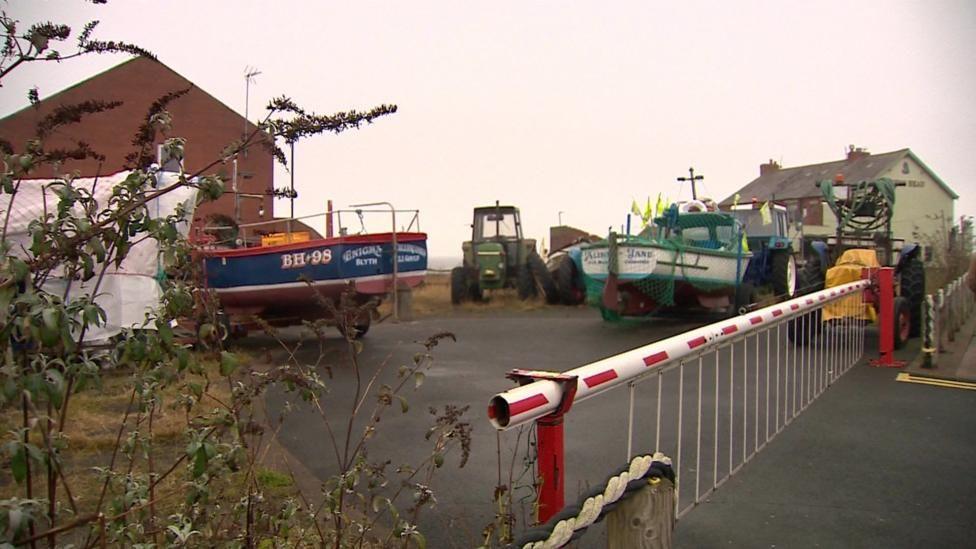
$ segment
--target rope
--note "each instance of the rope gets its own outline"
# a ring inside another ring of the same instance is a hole
[[[622,501],[647,484],[657,484],[663,477],[675,483],[675,476],[671,463],[671,459],[658,452],[654,454],[634,457],[629,464],[607,478],[604,482],[588,491],[573,505],[567,506],[543,525],[526,531],[512,544],[508,545],[507,549],[545,549],[561,547],[583,535],[588,527],[600,521]]]

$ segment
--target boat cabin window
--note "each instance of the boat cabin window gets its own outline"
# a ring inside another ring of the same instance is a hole
[[[514,238],[518,237],[515,216],[514,212],[489,212],[476,216],[475,220],[474,235],[475,239],[493,239],[497,237],[506,238]]]

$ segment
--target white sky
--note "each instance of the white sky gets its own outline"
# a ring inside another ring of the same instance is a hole
[[[422,1],[400,2],[113,0],[103,7],[78,0],[0,0],[4,11],[25,23],[47,18],[79,29],[91,18],[102,21],[94,37],[135,42],[156,53],[161,61],[243,114],[245,66],[262,71],[251,88],[250,114],[253,120],[272,96],[287,94],[309,110],[326,113],[395,102],[400,112],[358,131],[307,138],[296,146],[297,214],[320,213],[329,197],[340,207],[361,202],[388,201],[403,209],[420,209],[432,256],[459,256],[473,207],[500,201],[521,206],[526,234],[541,240],[558,221],[599,233],[623,223],[631,202],[661,193],[673,199],[690,199],[690,189],[674,181],[692,166],[705,176],[703,194],[720,200],[758,176],[758,165],[772,157],[786,167],[841,159],[849,143],[877,153],[910,147],[960,195],[955,215],[976,215],[976,114],[972,105],[976,92],[976,3],[970,0],[591,2],[496,2]],[[42,98],[124,60],[119,56],[104,56],[17,69],[0,87],[0,117],[25,106],[27,88],[38,84]],[[277,186],[287,186],[288,173],[277,170]],[[287,215],[287,203],[280,202],[275,212]]]

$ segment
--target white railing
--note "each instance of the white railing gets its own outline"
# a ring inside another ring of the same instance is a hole
[[[552,422],[552,418],[568,409],[565,399],[573,397],[573,426],[586,422],[595,411],[604,430],[606,421],[616,421],[623,435],[623,417],[618,413],[578,408],[581,402],[616,389],[627,389],[626,459],[638,454],[661,452],[672,457],[678,481],[675,500],[676,516],[681,517],[725,482],[863,356],[866,315],[862,292],[871,284],[863,280],[797,298],[699,328],[559,374],[515,371],[513,377],[527,383],[492,397],[489,407],[489,420],[500,432],[535,421],[539,430],[537,455],[546,456],[544,424],[559,424],[561,438],[562,421]],[[539,522],[544,522],[564,505],[561,500],[546,500],[546,484],[575,485],[563,478],[563,463],[549,458],[537,464],[541,480],[540,510]],[[604,406],[621,406],[623,398],[604,399]],[[606,460],[606,448],[599,448],[598,460]],[[601,441],[612,435],[599,431]],[[547,471],[552,461],[559,471]]]
[[[945,346],[947,342],[953,342],[958,331],[972,314],[976,303],[973,292],[969,290],[967,283],[967,275],[962,275],[934,294],[927,294],[925,301],[925,309],[923,329],[923,358],[925,367],[936,367],[938,360],[939,354],[945,352]]]

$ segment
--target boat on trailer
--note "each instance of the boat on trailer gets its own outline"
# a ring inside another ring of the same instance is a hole
[[[215,293],[230,331],[237,333],[258,326],[255,316],[272,325],[285,326],[325,318],[343,330],[344,323],[335,320],[319,298],[332,300],[337,308],[344,293],[350,305],[363,305],[371,301],[378,305],[387,295],[420,285],[425,279],[427,268],[427,235],[420,231],[415,210],[414,219],[406,231],[348,234],[342,229],[339,236],[297,240],[291,232],[263,239],[263,244],[244,245],[234,248],[210,248],[200,250],[205,285]],[[348,322],[355,327],[356,336],[362,336],[369,328],[372,318],[370,314],[359,314]],[[241,230],[256,229],[272,222],[241,225]],[[338,215],[341,223],[341,212],[336,211],[324,215]],[[410,231],[416,220],[418,231]]]
[[[604,318],[610,320],[625,316],[642,316],[651,314],[663,308],[681,308],[692,307],[716,310],[747,303],[752,297],[750,289],[742,281],[752,255],[744,248],[741,223],[729,214],[709,209],[701,201],[673,204],[638,235],[611,233],[607,239],[581,246],[578,269],[583,273],[589,303],[600,309]]]

